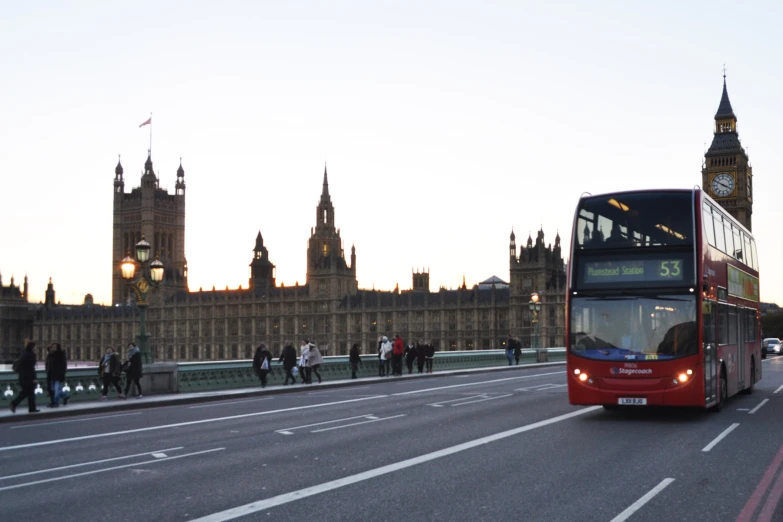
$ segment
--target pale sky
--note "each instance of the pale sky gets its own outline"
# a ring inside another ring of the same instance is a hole
[[[62,303],[81,302],[87,292],[104,304],[111,300],[112,182],[118,153],[125,170],[126,191],[139,184],[150,135],[138,126],[153,113],[152,157],[163,187],[173,191],[180,156],[187,185],[186,248],[191,290],[246,286],[256,233],[260,228],[281,284],[305,283],[307,245],[327,161],[332,199],[347,255],[355,242],[360,288],[410,289],[412,267],[430,267],[432,290],[460,285],[464,274],[469,286],[493,275],[509,280],[508,241],[513,226],[520,244],[543,225],[548,243],[558,230],[566,246],[580,193],[700,185],[703,153],[711,141],[726,63],[729,94],[755,174],[753,229],[761,260],[761,300],[783,302],[782,244],[780,240],[780,157],[783,71],[780,67],[782,4],[775,2],[380,2],[136,2],[20,2],[4,4],[0,24],[0,156],[2,160],[0,266],[4,284],[29,274],[31,301],[41,301],[50,275]]]

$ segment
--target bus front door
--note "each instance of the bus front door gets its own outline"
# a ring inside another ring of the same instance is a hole
[[[715,402],[717,398],[717,355],[716,332],[716,317],[717,307],[715,303],[711,301],[704,301],[702,305],[703,347],[703,366],[705,382],[705,405]]]
[[[743,314],[743,308],[737,308],[736,318],[737,324],[738,346],[738,390],[741,390],[745,388],[746,362],[746,347],[745,343],[746,331],[745,333],[746,326],[742,320]]]

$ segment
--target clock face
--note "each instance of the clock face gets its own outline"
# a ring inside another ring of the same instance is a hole
[[[728,173],[722,173],[714,176],[711,186],[713,194],[719,197],[726,197],[732,194],[734,190],[734,179],[732,175]]]

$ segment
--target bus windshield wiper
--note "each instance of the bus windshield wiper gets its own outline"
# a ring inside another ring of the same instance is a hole
[[[657,294],[646,294],[638,292],[634,292],[624,289],[620,292],[623,296],[652,299],[664,301],[674,301],[683,302],[688,300],[676,297],[671,297],[661,296]]]

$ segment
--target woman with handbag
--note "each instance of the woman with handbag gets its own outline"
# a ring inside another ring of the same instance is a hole
[[[271,354],[267,349],[265,344],[261,343],[258,347],[254,356],[253,363],[253,369],[260,379],[262,388],[264,388],[267,384],[267,377],[270,370],[271,358]]]
[[[322,381],[322,378],[318,370],[323,362],[323,358],[317,346],[313,343],[309,343],[308,372],[308,383],[312,384],[311,376],[311,372],[317,376],[319,385]]]
[[[120,398],[125,398],[119,383],[122,371],[122,367],[117,356],[114,352],[113,347],[108,347],[104,355],[100,360],[98,373],[102,380],[103,384],[101,400],[106,400],[110,383],[115,388]]]

